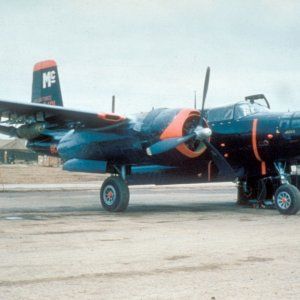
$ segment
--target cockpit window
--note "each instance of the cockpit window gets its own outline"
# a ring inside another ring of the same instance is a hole
[[[251,114],[251,112],[250,107],[248,103],[243,103],[245,104],[237,104],[235,108],[234,118],[237,119],[238,119]]]
[[[256,103],[250,104],[251,109],[253,113],[264,112],[270,111],[269,110],[269,108],[265,106],[255,102]]]
[[[226,106],[228,107],[224,107],[211,109],[208,111],[207,116],[208,122],[215,122],[227,120],[232,120],[233,118],[233,107],[235,106]]]
[[[257,103],[237,103],[235,107],[234,118],[237,119],[250,115],[261,112],[265,112],[270,110],[266,107]]]
[[[246,116],[254,114],[260,112],[264,112],[269,111],[269,109],[261,104],[257,103],[241,102],[243,103],[238,103],[234,105],[224,107],[209,109],[207,112],[207,118],[208,122],[212,122],[227,121],[234,119],[239,119]]]

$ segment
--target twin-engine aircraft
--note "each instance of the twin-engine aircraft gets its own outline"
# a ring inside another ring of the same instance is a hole
[[[204,108],[208,88],[210,69],[206,73],[201,110],[191,109],[173,109],[161,108],[127,117],[112,113],[93,113],[64,108],[61,93],[56,63],[52,60],[38,62],[34,67],[32,91],[32,103],[28,104],[24,103],[0,100],[0,111],[1,117],[0,132],[9,136],[27,139],[27,147],[39,153],[62,157],[64,170],[80,172],[111,173],[103,183],[100,192],[100,200],[104,209],[111,212],[125,211],[129,202],[129,184],[150,184],[193,183],[218,180],[238,181],[238,203],[246,204],[255,199],[260,205],[267,199],[271,200],[281,214],[296,214],[300,208],[300,196],[297,169],[300,159],[300,112],[288,113],[272,113],[267,99],[262,95],[249,96],[243,101],[224,107],[209,109]]]

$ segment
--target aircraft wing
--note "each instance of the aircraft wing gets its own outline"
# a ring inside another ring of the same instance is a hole
[[[64,107],[34,103],[26,103],[3,100],[0,99],[0,108],[1,124],[21,124],[39,122],[46,122],[50,124],[56,124],[66,128],[68,124],[73,124],[87,128],[101,128],[121,123],[127,123],[128,119],[120,115],[109,113],[96,113],[70,109]],[[6,134],[8,133],[2,131],[0,125],[0,132]]]

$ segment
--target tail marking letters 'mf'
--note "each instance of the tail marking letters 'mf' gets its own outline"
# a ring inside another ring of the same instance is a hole
[[[48,88],[50,88],[56,81],[56,73],[53,69],[52,71],[49,71],[45,73],[43,73],[43,89]]]

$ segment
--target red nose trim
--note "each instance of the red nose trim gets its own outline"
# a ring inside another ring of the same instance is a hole
[[[38,71],[44,69],[50,68],[52,67],[56,67],[57,65],[55,61],[53,60],[47,60],[39,62],[34,65],[34,71]]]

